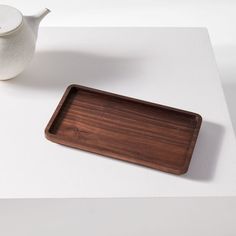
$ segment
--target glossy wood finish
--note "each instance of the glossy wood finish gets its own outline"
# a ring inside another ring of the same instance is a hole
[[[50,140],[57,143],[107,156],[171,173],[176,174],[182,174],[186,172],[188,168],[201,124],[202,119],[200,115],[190,112],[168,107],[118,95],[81,86],[75,85],[71,85],[67,89],[64,95],[45,130],[46,137]]]

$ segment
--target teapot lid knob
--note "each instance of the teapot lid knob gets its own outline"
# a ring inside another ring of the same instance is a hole
[[[21,25],[23,21],[23,17],[21,12],[15,8],[10,6],[4,5],[0,5],[0,36],[8,35],[9,34],[17,30]]]

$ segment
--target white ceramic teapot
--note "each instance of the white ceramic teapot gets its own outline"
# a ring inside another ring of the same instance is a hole
[[[10,79],[15,77],[23,71],[31,60],[34,54],[37,37],[38,29],[40,21],[51,11],[46,8],[36,15],[30,16],[23,16],[20,11],[12,7],[5,5],[0,5],[0,80],[5,80]]]

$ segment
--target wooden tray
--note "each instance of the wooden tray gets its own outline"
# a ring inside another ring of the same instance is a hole
[[[175,174],[182,174],[186,172],[188,168],[201,124],[202,119],[200,115],[190,112],[122,96],[77,85],[71,85],[67,89],[58,106],[47,126],[45,132],[47,138],[54,142],[122,160]]]

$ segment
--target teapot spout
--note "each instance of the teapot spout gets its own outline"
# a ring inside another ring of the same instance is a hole
[[[44,17],[49,13],[52,12],[47,8],[44,9],[39,12],[39,13],[34,15],[35,21],[39,24]]]
[[[38,29],[39,25],[41,21],[47,14],[51,12],[48,8],[46,8],[42,10],[38,13],[34,15],[30,16],[26,16],[25,18],[27,21],[32,30],[35,35],[35,37],[37,37]]]

